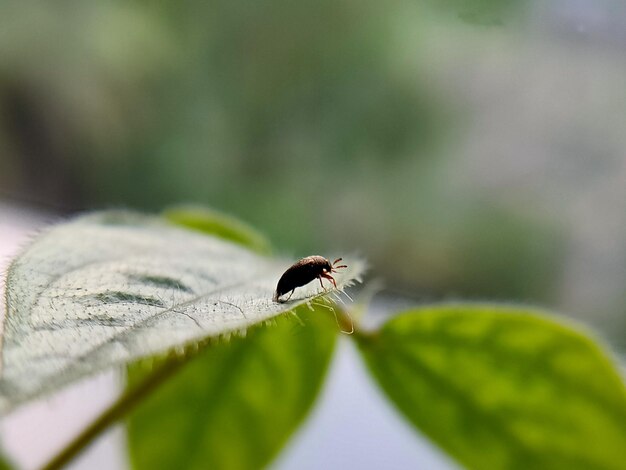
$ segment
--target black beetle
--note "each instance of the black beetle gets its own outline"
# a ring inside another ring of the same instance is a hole
[[[273,300],[277,302],[284,302],[288,301],[296,288],[307,284],[317,278],[324,289],[322,278],[330,280],[336,289],[337,286],[335,280],[330,273],[336,272],[336,269],[348,267],[345,265],[335,265],[343,259],[341,258],[336,259],[332,264],[325,258],[321,256],[316,255],[306,257],[298,261],[285,271],[278,282],[274,295]],[[280,297],[289,292],[289,298],[280,301]]]

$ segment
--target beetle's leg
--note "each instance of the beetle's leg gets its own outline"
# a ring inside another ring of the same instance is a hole
[[[325,288],[322,281],[322,275],[321,275],[317,277],[319,278],[318,279],[323,290],[324,289],[325,291]]]
[[[331,281],[335,288],[337,288],[337,286],[335,280],[330,274],[326,273],[323,273],[319,275]],[[320,281],[321,283],[321,278]]]
[[[289,300],[293,294],[295,290],[295,289],[296,288],[292,289],[288,297],[285,301],[285,302],[288,301],[289,301]]]

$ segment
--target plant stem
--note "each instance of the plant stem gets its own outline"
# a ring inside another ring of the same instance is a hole
[[[188,362],[189,356],[173,356],[167,358],[165,362],[156,369],[137,386],[126,392],[71,442],[45,465],[41,470],[56,470],[60,469],[81,452],[99,435],[108,428],[124,417],[149,394]]]

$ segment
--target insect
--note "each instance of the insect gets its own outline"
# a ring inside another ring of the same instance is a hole
[[[296,288],[307,284],[315,279],[319,279],[320,285],[324,288],[322,278],[330,280],[336,289],[337,285],[331,274],[340,268],[347,268],[347,265],[337,265],[343,258],[338,258],[331,264],[325,257],[315,255],[306,257],[298,261],[285,271],[278,282],[274,295],[273,300],[277,302],[284,302],[288,301]],[[288,292],[290,296],[286,299],[279,299]]]

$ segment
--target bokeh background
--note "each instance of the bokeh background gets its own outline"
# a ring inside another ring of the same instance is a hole
[[[626,23],[626,3],[619,0],[566,0],[517,2],[512,0],[338,0],[253,2],[240,0],[178,1],[27,2],[4,0],[0,6],[0,217],[28,211],[57,216],[95,208],[124,207],[158,211],[174,203],[199,203],[239,216],[266,233],[281,252],[292,256],[357,251],[371,262],[371,276],[383,279],[387,298],[402,296],[417,302],[445,299],[484,299],[540,305],[582,320],[600,332],[620,355],[626,346]]]

